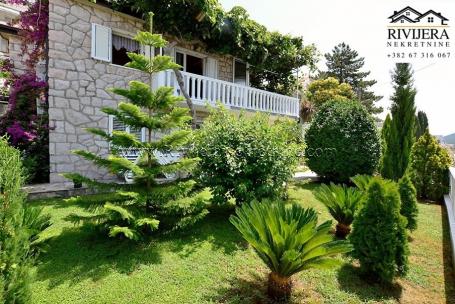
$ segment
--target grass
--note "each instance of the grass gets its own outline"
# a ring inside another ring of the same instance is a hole
[[[212,214],[192,229],[188,231],[154,238],[144,244],[138,244],[106,238],[89,229],[74,226],[64,219],[71,213],[83,213],[82,209],[59,200],[45,200],[31,203],[42,207],[52,215],[53,225],[44,236],[51,238],[48,252],[42,255],[36,270],[37,281],[32,285],[33,303],[97,303],[101,304],[178,303],[268,303],[264,295],[267,270],[228,221],[228,214]],[[297,277],[293,303],[455,303],[455,283],[451,261],[448,228],[444,209],[439,205],[420,203],[419,210],[418,228],[412,235],[410,272],[407,278],[401,279],[392,287],[366,283],[360,278],[356,264],[345,257],[346,265],[329,271],[312,270],[300,273]],[[315,184],[297,184],[290,188],[290,200],[318,210],[321,220],[329,219],[329,215],[312,194]]]

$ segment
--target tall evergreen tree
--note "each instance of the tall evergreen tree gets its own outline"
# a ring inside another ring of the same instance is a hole
[[[31,295],[30,284],[32,281],[32,258],[29,253],[31,249],[28,230],[23,221],[23,216],[25,209],[25,204],[26,196],[22,188],[24,181],[24,176],[21,163],[21,152],[9,146],[5,137],[0,137],[0,303],[12,304],[17,303],[31,303]]]
[[[343,42],[334,47],[331,53],[326,53],[325,56],[328,71],[324,73],[327,77],[335,77],[342,83],[346,83],[350,84],[357,96],[357,99],[367,108],[370,113],[379,113],[383,111],[382,107],[378,107],[374,104],[383,97],[381,96],[376,96],[369,88],[378,82],[375,80],[366,80],[370,73],[369,71],[365,72],[360,71],[364,65],[364,57],[359,57],[358,52],[350,48],[351,47]]]
[[[392,117],[390,125],[390,129],[385,136],[385,151],[382,163],[381,174],[386,178],[398,181],[404,174],[408,166],[411,149],[415,141],[415,111],[416,111],[414,99],[417,91],[413,88],[413,74],[411,65],[408,63],[397,63],[394,71],[392,75],[392,80],[395,91],[391,99],[392,101],[391,113]]]
[[[204,216],[208,212],[205,207],[210,195],[207,191],[198,192],[194,190],[195,180],[177,178],[171,182],[159,183],[157,178],[166,174],[174,174],[178,176],[183,172],[190,172],[197,163],[198,158],[184,158],[165,164],[160,164],[156,155],[182,151],[188,145],[191,133],[188,124],[191,118],[188,114],[188,109],[176,105],[185,99],[173,95],[173,87],[163,87],[153,90],[150,86],[153,75],[159,72],[180,67],[168,56],[149,56],[133,53],[128,53],[130,61],[127,66],[150,74],[149,84],[138,81],[130,81],[128,89],[114,88],[113,92],[125,98],[126,101],[120,102],[117,109],[103,108],[103,112],[136,130],[146,129],[146,139],[144,143],[134,135],[123,131],[115,131],[110,134],[103,130],[90,128],[89,132],[110,142],[112,154],[106,157],[96,155],[88,151],[78,150],[76,154],[117,175],[122,175],[129,171],[134,174],[133,184],[100,182],[75,173],[64,175],[76,182],[83,183],[96,188],[108,188],[114,190],[116,195],[111,201],[93,201],[83,204],[91,210],[96,209],[98,212],[91,216],[71,216],[75,222],[93,222],[101,224],[108,232],[110,237],[121,236],[137,240],[145,233],[161,228],[170,229],[180,228],[193,223]],[[134,39],[148,48],[157,48],[164,47],[167,43],[160,35],[149,32],[139,32]],[[140,151],[140,158],[134,163],[121,156],[129,149]],[[163,134],[162,138],[156,139],[156,134]]]
[[[383,164],[384,156],[386,152],[387,139],[389,135],[391,126],[391,119],[390,114],[387,114],[386,118],[384,121],[381,131],[381,158],[379,168],[383,168]]]
[[[418,111],[416,118],[416,139],[419,139],[424,133],[425,135],[426,130],[429,128],[428,119],[425,112],[421,111]]]

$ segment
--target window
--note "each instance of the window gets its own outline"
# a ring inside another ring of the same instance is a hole
[[[180,70],[187,72],[199,75],[204,75],[204,59],[201,57],[191,55],[186,53],[182,51],[176,51],[175,57],[176,63],[184,67]]]
[[[401,23],[404,23],[406,21],[402,20],[401,19]]]
[[[120,36],[116,34],[112,34],[112,63],[114,64],[123,66],[130,61],[129,57],[128,57],[127,53],[131,52],[136,53],[140,53],[140,46],[138,42],[130,38]]]
[[[434,21],[434,17],[428,17],[428,23],[433,23]]]
[[[406,13],[406,16],[410,16],[410,12],[408,10]]]
[[[248,75],[247,64],[239,60],[235,59],[234,66],[234,83],[244,85],[248,85]]]
[[[9,41],[5,38],[0,35],[0,52],[5,54],[8,53],[9,49]]]

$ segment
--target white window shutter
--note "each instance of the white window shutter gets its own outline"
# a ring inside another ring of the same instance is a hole
[[[206,60],[206,76],[212,78],[217,79],[218,75],[218,63],[217,59],[211,57],[207,57]]]
[[[112,54],[112,33],[111,28],[103,26],[98,24],[92,23],[92,43],[91,56],[95,59],[104,61],[111,62]]]
[[[111,135],[113,131],[126,131],[126,126],[114,116],[110,114],[109,119],[109,132]]]

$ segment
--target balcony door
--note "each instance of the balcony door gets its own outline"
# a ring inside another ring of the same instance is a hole
[[[181,70],[190,73],[198,75],[204,76],[204,57],[191,54],[176,49],[175,58],[176,63],[182,66]],[[200,85],[197,81],[196,83],[190,82],[189,85],[188,92],[190,96],[197,99],[201,99],[202,95],[203,85],[201,81]]]

